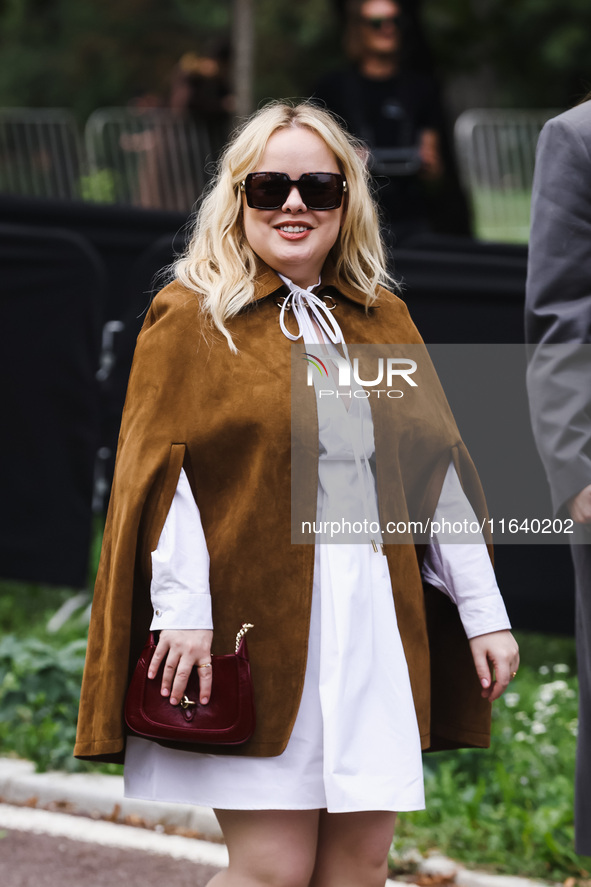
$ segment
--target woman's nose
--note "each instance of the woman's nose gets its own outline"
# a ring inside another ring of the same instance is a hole
[[[302,199],[298,188],[294,185],[293,185],[282,207],[282,212],[305,212],[307,208]]]

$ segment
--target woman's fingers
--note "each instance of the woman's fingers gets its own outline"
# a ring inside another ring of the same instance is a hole
[[[489,695],[492,684],[492,678],[485,647],[481,645],[471,643],[472,652],[474,663],[480,684],[483,689],[482,696],[486,697]]]
[[[194,666],[211,663],[211,647],[213,632],[208,630],[162,630],[160,634],[158,643],[151,662],[148,677],[154,679],[161,664],[164,660],[161,694],[170,697],[171,704],[178,705],[185,692],[189,677]],[[211,696],[212,668],[198,668],[200,690],[199,701],[205,705]]]
[[[199,685],[200,702],[205,705],[209,700],[211,695],[212,679],[212,672],[211,657],[207,663],[198,665]]]
[[[491,702],[500,697],[507,687],[511,679],[509,665],[506,661],[496,661],[491,658],[494,668],[495,679],[492,685],[490,693],[488,696],[489,701]]]
[[[519,666],[519,654],[517,644],[509,631],[498,631],[471,638],[470,643],[475,666],[482,689],[482,696],[492,702],[501,696],[517,671]],[[494,679],[490,670],[494,670]]]
[[[151,661],[148,673],[148,677],[151,679],[155,678],[162,662],[166,657],[170,646],[163,636],[166,632],[161,632],[157,646]],[[163,689],[164,687],[164,681],[163,683]]]

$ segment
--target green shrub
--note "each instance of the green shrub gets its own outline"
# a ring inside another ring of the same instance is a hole
[[[72,756],[75,735],[81,680],[86,648],[87,624],[86,606],[84,602],[55,632],[47,629],[52,616],[77,593],[71,589],[51,587],[4,580],[0,585],[0,754],[20,756],[34,762],[38,770],[59,769],[71,771],[96,770],[96,765],[76,760]],[[115,765],[101,765],[102,772],[119,773],[122,769]],[[93,567],[97,555],[93,549]]]
[[[103,169],[80,177],[79,184],[80,198],[86,201],[111,204],[115,202],[116,190],[116,177],[114,172],[109,169]]]
[[[0,746],[36,763],[39,769],[72,769],[71,758],[74,737],[81,671],[83,666],[86,644],[85,640],[74,640],[59,649],[35,638],[21,639],[9,634],[0,641],[0,704],[3,719],[0,723]]]
[[[400,815],[394,845],[393,865],[410,846],[417,846],[422,852],[435,848],[469,865],[493,867],[498,871],[555,879],[570,875],[587,877],[590,861],[574,854],[573,794],[577,715],[577,681],[574,672],[574,641],[524,635],[519,638],[522,648],[522,664],[518,677],[501,699],[494,703],[491,749],[440,753],[424,756],[427,810]],[[543,651],[546,657],[541,664],[536,663]]]
[[[0,722],[0,754],[12,753],[34,762],[38,770],[58,769],[70,771],[96,769],[93,765],[72,758],[75,737],[81,678],[86,648],[86,639],[77,639],[62,645],[56,645],[34,638],[19,638],[14,635],[8,635],[0,640],[0,708],[2,715]],[[120,768],[106,764],[102,772],[120,772]]]

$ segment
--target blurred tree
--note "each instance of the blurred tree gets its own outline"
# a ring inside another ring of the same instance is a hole
[[[175,63],[185,51],[206,52],[211,41],[230,34],[233,0],[115,0],[0,0],[0,106],[69,106],[83,119],[97,106],[124,104],[140,93],[166,94],[168,78]],[[439,71],[446,78],[463,75],[474,84],[480,83],[478,75],[488,70],[487,94],[472,89],[472,103],[523,106],[564,106],[574,103],[590,85],[591,3],[582,0],[474,0],[408,0],[420,19]],[[307,95],[321,73],[337,66],[342,59],[339,9],[346,0],[298,0],[297,4],[270,0],[254,0],[256,38],[254,103],[270,97]]]
[[[332,0],[300,0],[296,3],[277,2],[277,0],[256,0],[257,59],[256,64],[255,98],[258,103],[270,98],[283,97],[303,97],[309,95],[321,73],[333,67],[342,60],[341,26]]]
[[[0,106],[64,106],[73,108],[81,121],[98,106],[126,104],[132,97],[145,93],[166,94],[169,75],[178,59],[187,51],[206,52],[214,39],[230,35],[233,0],[169,0],[165,5],[159,0],[27,0],[0,0]],[[340,36],[331,0],[299,0],[297,4],[278,3],[274,0],[254,0],[257,55],[253,101],[257,102],[270,97],[305,95],[324,66],[333,64],[340,51]]]
[[[481,104],[518,107],[565,107],[576,103],[588,90],[591,83],[591,6],[587,0],[492,0],[423,0],[423,20],[440,69],[448,76],[456,74],[473,76],[477,72],[486,72],[487,94],[482,97]]]
[[[213,4],[207,0],[169,0],[165,5],[158,0],[1,0],[0,5],[0,106],[66,106],[72,108],[82,120],[97,106],[124,104],[135,95],[145,92],[165,93],[169,74],[180,56],[186,51],[207,49],[207,42],[229,28],[229,2]]]

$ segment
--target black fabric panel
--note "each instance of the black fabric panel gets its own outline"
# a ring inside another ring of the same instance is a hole
[[[407,304],[413,319],[427,343],[524,343],[524,306],[527,265],[527,247],[510,247],[501,252],[499,244],[480,244],[476,241],[465,241],[461,238],[444,238],[437,248],[421,248],[419,241],[414,249],[396,250],[393,255],[393,274],[401,284],[400,294]],[[429,245],[436,246],[435,239]]]
[[[82,236],[96,252],[103,264],[107,283],[100,319],[101,325],[113,320],[122,321],[125,329],[106,335],[108,369],[101,376],[99,385],[100,413],[98,476],[103,493],[99,493],[99,501],[104,509],[107,505],[119,425],[136,338],[153,294],[154,278],[183,248],[187,222],[186,214],[124,206],[36,199],[0,194],[0,223],[13,223],[67,229]]]
[[[0,573],[3,577],[82,587],[86,583],[94,462],[99,420],[96,375],[106,280],[103,262],[87,241],[72,232],[35,227],[0,224],[0,262],[2,313],[2,343],[0,349],[4,429],[0,439],[0,485],[3,505],[0,518]]]
[[[105,265],[109,281],[104,310],[104,319],[120,318],[125,314],[134,295],[134,284],[129,274],[135,262],[153,243],[165,235],[181,249],[187,218],[184,213],[168,212],[116,205],[106,205],[78,202],[67,202],[0,195],[0,222],[57,227],[74,231],[85,237],[100,255]]]

